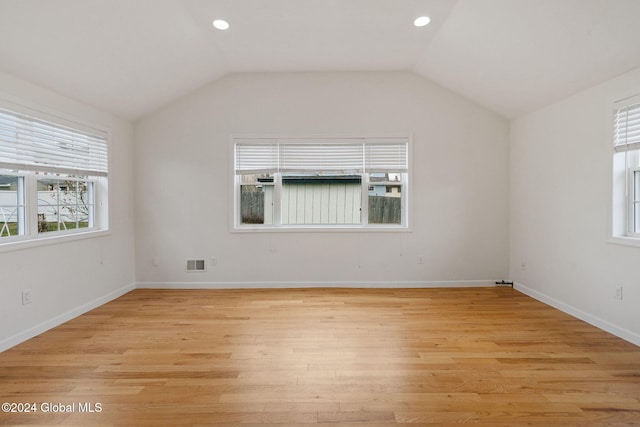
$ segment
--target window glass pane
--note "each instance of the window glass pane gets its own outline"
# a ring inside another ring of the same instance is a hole
[[[271,222],[265,222],[265,200],[268,196],[266,195],[267,191],[271,196],[273,187],[267,188],[256,185],[241,185],[241,224],[268,224]]]
[[[92,187],[91,183],[84,181],[80,181],[60,179],[39,179],[37,183],[38,193],[38,233],[54,231],[60,231],[93,226],[92,222],[94,206],[90,203]]]
[[[266,173],[264,174],[240,175],[240,181],[241,193],[240,191],[241,221],[242,224],[274,224],[274,208],[273,204],[274,190],[274,174]]]
[[[53,231],[58,231],[60,228],[59,209],[58,180],[50,179],[40,179],[37,181],[38,207],[37,211],[38,217],[38,232],[41,233]]]
[[[22,213],[24,207],[20,202],[21,180],[22,178],[14,176],[8,176],[0,175],[0,238],[15,236],[21,234],[21,224],[23,216]]]
[[[347,175],[299,173],[297,174],[284,174],[282,180],[282,197],[281,206],[282,224],[289,225],[345,225],[361,224],[362,179],[360,175]]]
[[[59,191],[61,225],[66,229],[70,229],[77,228],[77,219],[79,207],[78,204],[78,200],[77,183],[73,181],[60,181],[59,183],[60,193]]]
[[[372,173],[370,176],[370,184],[368,194],[368,222],[371,224],[402,224],[402,175],[399,173]]]
[[[92,183],[86,182],[78,182],[78,194],[77,198],[78,210],[77,214],[78,228],[85,228],[93,226],[92,221],[94,210],[94,206],[90,197],[93,187]]]

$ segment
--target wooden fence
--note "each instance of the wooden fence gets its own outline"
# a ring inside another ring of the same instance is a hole
[[[243,224],[264,224],[264,193],[260,191],[243,191],[241,194],[241,216]]]
[[[401,199],[398,197],[369,196],[369,203],[368,220],[370,224],[401,224]]]
[[[372,196],[368,196],[369,207],[368,220],[370,224],[401,224],[401,199],[396,197]],[[257,191],[249,191],[241,193],[241,213],[242,223],[247,224],[260,224],[264,223],[264,193]]]

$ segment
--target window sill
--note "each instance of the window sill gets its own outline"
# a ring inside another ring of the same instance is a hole
[[[0,241],[0,252],[6,252],[44,246],[69,242],[106,236],[112,233],[108,230],[93,229],[79,232],[74,232],[52,233],[52,235],[46,235],[35,237],[27,237],[5,242]]]
[[[610,244],[626,246],[635,247],[639,247],[640,249],[640,238],[623,236],[613,236],[608,239],[608,243]]]

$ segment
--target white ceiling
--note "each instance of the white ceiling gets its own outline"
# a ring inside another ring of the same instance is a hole
[[[231,72],[284,71],[412,70],[509,118],[532,110],[640,66],[640,0],[0,0],[0,70],[133,121],[201,86]],[[220,16],[232,24],[228,31],[215,30],[210,22]],[[415,28],[412,19],[425,13],[433,19],[427,27]]]

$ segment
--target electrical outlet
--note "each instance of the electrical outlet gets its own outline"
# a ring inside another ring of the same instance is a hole
[[[217,258],[215,257],[211,257],[210,261],[210,265],[213,266],[217,266]]]
[[[618,300],[622,300],[623,298],[623,287],[621,286],[617,287],[616,286],[615,293],[615,298]]]
[[[22,305],[26,305],[31,303],[32,301],[32,299],[31,290],[27,289],[22,291]]]
[[[521,266],[521,270],[524,271],[526,271],[527,266],[525,262],[522,262]]]
[[[420,264],[424,264],[424,257],[422,256],[418,256],[417,259],[417,263]]]

